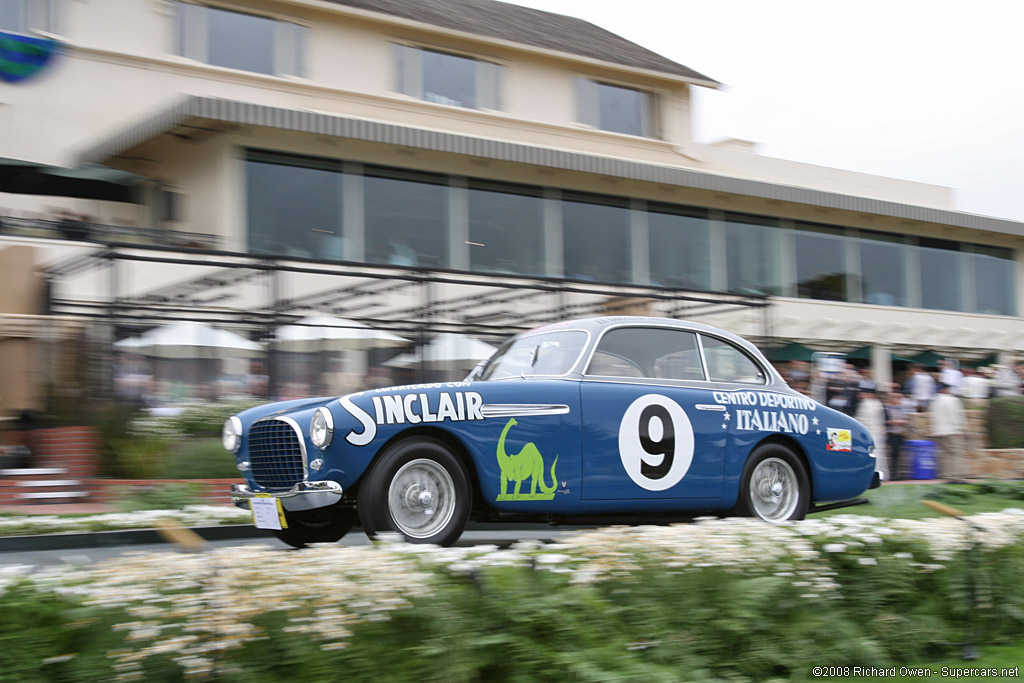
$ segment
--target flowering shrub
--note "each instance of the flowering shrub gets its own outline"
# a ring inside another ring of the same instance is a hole
[[[132,512],[77,516],[39,515],[5,517],[0,515],[0,536],[35,535],[39,534],[74,533],[152,528],[157,520],[169,520],[186,527],[198,527],[252,523],[251,512],[234,507],[205,505],[186,505],[179,509],[139,510]]]
[[[579,533],[551,544],[519,543],[505,550],[490,546],[445,549],[387,541],[366,548],[323,545],[296,552],[249,546],[192,555],[128,555],[84,569],[61,568],[20,578],[9,570],[0,606],[7,623],[13,614],[20,626],[0,629],[0,671],[33,672],[44,680],[179,680],[182,676],[223,680],[466,680],[757,680],[806,676],[813,664],[890,666],[936,655],[971,636],[987,643],[1020,638],[1024,618],[1024,509],[957,519],[889,520],[847,515],[775,526],[748,519],[708,519],[686,525],[607,528]],[[38,613],[17,607],[33,599],[49,607]],[[38,628],[38,616],[65,635]],[[107,659],[92,656],[101,647]]]

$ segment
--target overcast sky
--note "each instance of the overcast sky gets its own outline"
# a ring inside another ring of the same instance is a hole
[[[730,137],[756,141],[760,154],[954,188],[956,210],[1024,221],[1024,3],[1017,0],[867,0],[840,2],[836,0],[510,0],[518,4],[583,18],[725,84],[721,92],[695,87],[695,135],[702,143]]]

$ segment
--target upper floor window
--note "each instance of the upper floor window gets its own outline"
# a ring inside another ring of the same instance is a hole
[[[500,89],[501,67],[497,64],[451,53],[395,44],[396,57],[397,89],[401,93],[434,103],[478,109],[500,109]]]
[[[37,32],[55,33],[55,8],[56,0],[0,0],[0,31],[25,34]]]
[[[261,16],[183,2],[176,2],[176,53],[212,65],[259,73],[286,76],[303,76],[305,71],[304,54],[308,28],[291,23]]]
[[[655,136],[653,97],[651,93],[640,90],[582,78],[577,78],[577,91],[578,121],[607,131],[639,136],[650,137]]]

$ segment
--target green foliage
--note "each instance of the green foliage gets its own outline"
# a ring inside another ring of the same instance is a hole
[[[209,403],[187,407],[180,415],[168,419],[178,434],[189,436],[220,436],[225,421],[232,415],[266,402],[254,399],[221,403]]]
[[[992,448],[1024,448],[1024,396],[1006,396],[992,398],[989,402],[988,420],[989,436],[989,442]]]
[[[172,479],[197,479],[230,478],[237,479],[241,476],[236,467],[234,457],[224,449],[220,438],[196,438],[180,440],[172,445],[167,454],[163,476]]]
[[[71,683],[114,680],[116,674],[106,653],[120,644],[123,635],[113,631],[112,626],[121,620],[121,612],[95,607],[86,607],[75,600],[57,593],[36,590],[29,583],[20,583],[0,591],[0,647],[0,680],[28,683]]]
[[[130,437],[113,441],[109,443],[113,451],[113,457],[109,464],[108,472],[116,477],[132,479],[151,479],[164,477],[166,456],[170,442],[159,438]]]
[[[749,561],[678,564],[655,561],[638,547],[600,556],[622,565],[599,580],[581,580],[569,565],[586,562],[587,547],[577,559],[483,563],[470,568],[429,563],[432,590],[382,619],[352,619],[345,648],[325,649],[313,632],[295,626],[309,623],[319,611],[331,611],[330,595],[294,591],[294,601],[254,617],[257,638],[234,647],[211,648],[208,680],[266,683],[278,681],[316,682],[343,678],[357,680],[473,682],[482,681],[745,681],[807,679],[813,666],[901,666],[955,655],[966,638],[987,648],[997,643],[1019,643],[1024,624],[1024,545],[1009,543],[996,547],[956,544],[939,560],[932,545],[912,535],[873,534],[868,524],[805,533],[805,542],[772,561],[752,554]],[[136,636],[114,625],[159,617],[87,605],[64,593],[38,590],[26,582],[0,590],[0,679],[24,681],[112,681],[112,652],[147,646],[155,636]],[[226,599],[248,609],[255,606],[240,574],[234,598],[218,591],[205,596],[206,579],[198,575],[196,585],[172,589],[194,595],[203,609],[190,617],[171,609],[161,630],[172,634],[202,633],[187,622],[211,617],[212,604]],[[186,674],[171,651],[146,657],[138,672],[145,681],[180,681]],[[141,591],[144,610],[160,603]],[[313,548],[304,556],[314,563],[325,561]],[[832,588],[813,589],[815,579],[831,582]]]
[[[118,511],[123,512],[132,512],[146,510],[164,510],[181,509],[189,505],[194,505],[202,502],[202,490],[200,486],[194,484],[180,483],[172,483],[159,486],[153,486],[137,491],[126,491],[119,495],[116,504]]]

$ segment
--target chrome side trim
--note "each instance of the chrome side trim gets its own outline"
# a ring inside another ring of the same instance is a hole
[[[524,417],[546,415],[560,415],[570,413],[570,406],[562,404],[486,404],[481,407],[481,413],[486,418]]]
[[[698,410],[707,411],[726,412],[727,410],[726,406],[722,405],[708,404],[696,404],[695,407]]]

